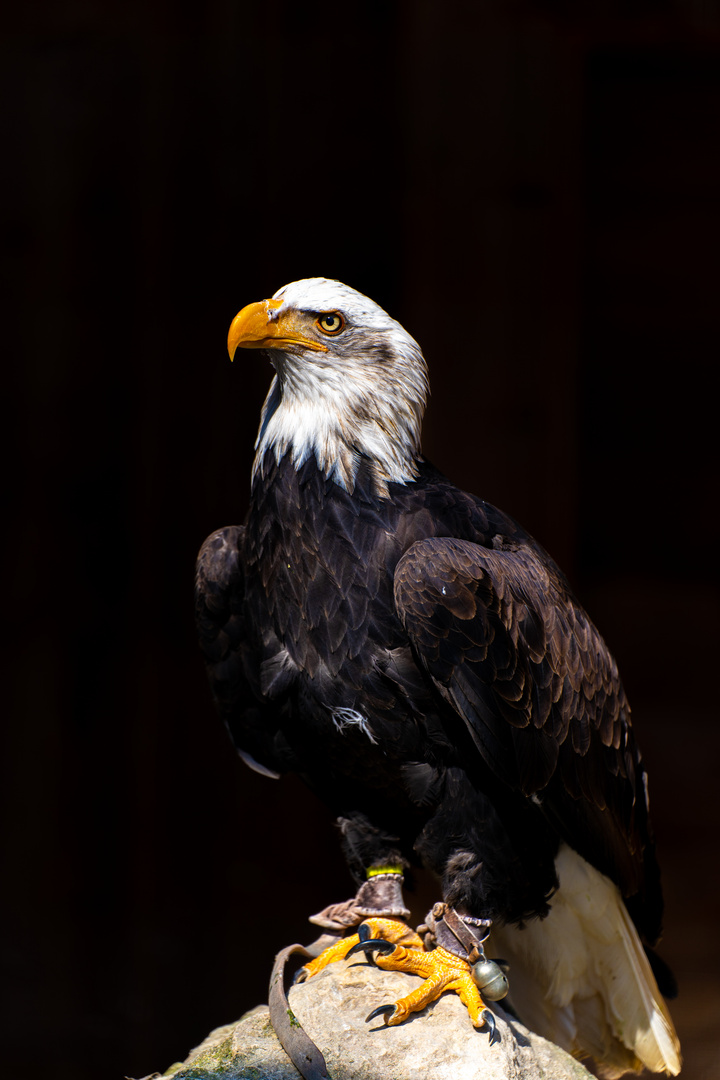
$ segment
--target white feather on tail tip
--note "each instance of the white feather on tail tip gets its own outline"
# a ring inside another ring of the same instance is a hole
[[[522,930],[512,926],[494,927],[485,953],[500,956],[510,962],[510,999],[521,1018],[529,1027],[577,1056],[593,1056],[603,1076],[610,1078],[644,1068],[677,1076],[681,1067],[680,1044],[636,930],[615,885],[565,844],[555,860],[560,884],[546,919],[529,922]]]

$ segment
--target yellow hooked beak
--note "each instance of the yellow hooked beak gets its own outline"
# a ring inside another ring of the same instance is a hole
[[[270,299],[247,305],[236,315],[231,324],[228,336],[228,352],[232,361],[238,347],[256,349],[280,349],[292,345],[299,345],[315,351],[328,351],[324,344],[309,335],[309,331],[313,324],[312,316],[290,309],[276,316],[272,314],[284,303],[281,299]]]

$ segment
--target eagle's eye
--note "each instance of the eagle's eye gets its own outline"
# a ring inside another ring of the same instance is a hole
[[[317,325],[324,333],[331,334],[337,334],[344,328],[345,322],[342,316],[337,312],[322,312],[317,319]]]

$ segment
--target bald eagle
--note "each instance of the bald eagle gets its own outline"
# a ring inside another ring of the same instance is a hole
[[[346,860],[358,887],[351,903],[327,908],[315,921],[326,927],[359,929],[307,969],[307,975],[350,948],[378,951],[378,964],[424,974],[422,991],[380,1009],[387,1024],[399,1023],[447,988],[458,990],[476,1027],[496,1031],[478,975],[488,944],[509,961],[512,1003],[525,1023],[578,1056],[592,1055],[609,1077],[644,1067],[676,1075],[680,1067],[679,1043],[657,982],[670,977],[651,949],[661,933],[662,897],[648,808],[646,778],[615,660],[551,557],[507,514],[454,486],[421,455],[420,432],[428,388],[427,367],[418,343],[373,301],[337,281],[314,277],[284,286],[270,299],[244,307],[232,322],[227,347],[262,350],[276,368],[257,436],[250,509],[244,526],[221,529],[206,540],[198,558],[196,604],[199,635],[216,705],[244,762],[269,777],[296,771],[337,813]],[[402,871],[416,863],[438,877],[438,902],[418,937],[403,925]]]

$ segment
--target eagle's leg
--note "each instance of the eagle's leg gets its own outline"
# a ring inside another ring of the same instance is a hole
[[[375,937],[384,938],[391,948],[400,941],[414,948],[422,949],[423,942],[404,922],[398,921],[398,917],[407,918],[410,913],[403,905],[401,890],[403,878],[400,868],[388,867],[379,872],[371,868],[368,872],[368,878],[351,901],[329,907],[309,920],[328,931],[339,935],[360,924],[365,928],[370,922],[376,928]],[[320,955],[303,966],[298,973],[298,982],[317,974],[329,964],[344,958],[352,948],[362,940],[358,933],[342,937],[322,951]]]
[[[356,813],[338,820],[344,852],[351,872],[358,884],[356,895],[345,902],[331,905],[308,920],[338,939],[300,970],[297,977],[300,981],[319,972],[330,963],[343,958],[359,940],[358,935],[349,933],[366,919],[391,921],[403,930],[389,930],[389,941],[394,943],[400,940],[410,943],[409,934],[416,941],[417,947],[422,947],[422,942],[400,920],[406,920],[410,914],[402,895],[403,871],[408,865],[398,846],[398,838],[390,835],[374,825],[363,814]]]
[[[366,918],[407,919],[410,914],[409,909],[405,906],[402,894],[403,878],[403,865],[373,865],[366,870],[367,880],[360,885],[354,897],[347,901],[329,906],[322,911],[310,917],[309,921],[331,933],[341,933],[349,928],[357,926]]]
[[[494,1017],[484,1002],[478,985],[480,981],[489,1000],[499,1000],[507,991],[507,981],[501,968],[485,959],[482,943],[489,930],[489,921],[459,916],[452,908],[439,903],[429,915],[425,929],[436,944],[435,948],[427,952],[398,943],[390,951],[379,920],[368,920],[359,930],[369,927],[370,933],[361,934],[361,940],[348,951],[348,955],[361,951],[366,953],[379,952],[375,962],[381,969],[403,971],[417,975],[425,980],[419,988],[393,1004],[381,1006],[370,1014],[367,1021],[383,1014],[386,1025],[397,1025],[406,1019],[410,1013],[419,1011],[438,998],[446,990],[456,991],[467,1009],[475,1028],[487,1028],[492,1043],[498,1039]],[[488,980],[488,968],[493,978]]]

